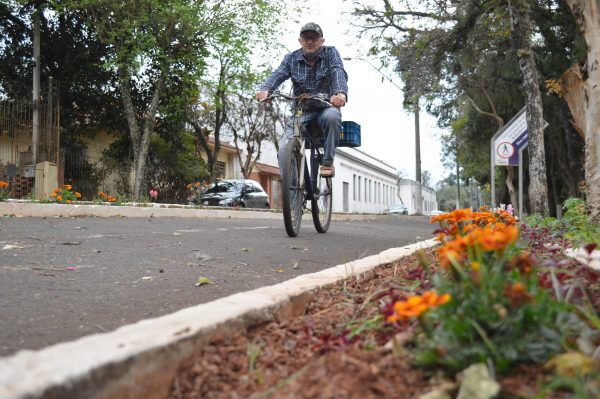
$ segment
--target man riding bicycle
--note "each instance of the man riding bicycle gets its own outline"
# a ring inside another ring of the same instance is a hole
[[[342,128],[342,120],[340,108],[346,104],[348,88],[347,83],[347,74],[344,69],[342,60],[336,48],[332,46],[323,46],[324,41],[322,29],[318,24],[311,22],[306,24],[301,28],[299,40],[301,48],[285,56],[281,64],[271,75],[261,87],[256,95],[257,101],[263,101],[286,80],[292,78],[294,95],[324,93],[328,95],[329,101],[334,107],[327,107],[321,102],[314,100],[308,101],[303,111],[302,118],[302,124],[306,127],[315,120],[324,134],[323,160],[320,173],[324,177],[333,177],[335,173],[333,163]],[[283,149],[294,136],[293,120],[287,124],[284,137],[281,142],[278,157],[281,163]]]

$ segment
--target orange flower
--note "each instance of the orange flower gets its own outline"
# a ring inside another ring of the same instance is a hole
[[[388,317],[386,321],[391,322],[404,321],[414,317],[418,317],[431,308],[445,304],[451,299],[449,294],[438,295],[433,291],[428,291],[420,296],[411,296],[405,301],[399,301],[394,303],[394,314]]]
[[[8,183],[4,181],[0,181],[0,188],[4,188],[8,186]]]
[[[197,182],[193,185],[196,187],[200,187],[201,186],[200,182]]]
[[[57,201],[60,201],[58,202],[62,201],[63,198],[62,195],[58,195],[57,197]]]
[[[67,205],[68,204],[71,204],[73,202],[70,200],[66,200]]]
[[[108,202],[112,203],[116,202],[116,198],[115,198],[111,196],[108,197]]]
[[[190,183],[186,185],[187,190],[188,189],[191,189],[192,188],[192,184]]]
[[[75,192],[74,194],[76,198],[79,198],[77,199],[81,198],[81,194],[79,192]]]
[[[57,195],[54,191],[50,196],[51,200],[52,199],[56,198]]]
[[[509,226],[499,223],[494,226],[495,227],[483,229],[479,235],[479,242],[484,250],[490,251],[501,250],[507,247],[511,243],[517,240],[519,232],[517,226]]]
[[[65,189],[70,191],[72,188],[72,186],[67,184],[65,185],[64,186]]]
[[[446,243],[441,247],[437,251],[440,262],[443,267],[450,267],[452,258],[460,262],[466,260],[467,256],[467,251],[468,241],[464,237],[460,236],[456,236],[456,238]]]
[[[450,216],[453,221],[457,223],[472,220],[472,210],[468,208],[464,209],[458,209],[450,213]]]

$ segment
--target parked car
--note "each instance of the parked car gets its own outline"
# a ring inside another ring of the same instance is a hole
[[[408,210],[406,206],[403,204],[397,204],[390,206],[390,207],[387,211],[388,214],[401,214],[406,215],[408,214]]]
[[[205,206],[227,206],[234,207],[236,206],[250,208],[270,208],[269,199],[267,194],[259,183],[255,181],[247,179],[230,179],[228,180],[219,180],[207,187],[204,192],[191,200],[192,203]]]
[[[430,216],[435,216],[445,213],[445,212],[438,210],[433,210],[430,212]]]

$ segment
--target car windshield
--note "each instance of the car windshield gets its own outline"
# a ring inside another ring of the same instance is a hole
[[[241,191],[243,184],[242,182],[222,181],[211,184],[205,192],[206,193],[211,193],[211,194],[231,192],[237,192]]]

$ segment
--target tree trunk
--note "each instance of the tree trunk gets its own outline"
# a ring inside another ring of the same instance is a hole
[[[421,168],[420,139],[419,111],[419,103],[417,98],[415,105],[414,111],[415,125],[415,143],[416,165],[416,184],[417,188],[416,199],[415,214],[422,215],[422,191]]]
[[[145,171],[151,136],[154,132],[156,124],[156,114],[161,96],[164,88],[165,75],[161,72],[155,87],[152,100],[144,115],[143,122],[144,126],[141,131],[135,109],[131,94],[130,76],[127,70],[123,67],[119,67],[118,72],[120,81],[121,91],[125,111],[130,133],[130,138],[133,150],[133,161],[131,167],[131,172],[134,181],[130,181],[130,189],[134,200],[139,200],[141,197],[141,190]]]
[[[518,209],[518,199],[516,191],[513,183],[514,181],[514,167],[510,166],[506,166],[508,167],[505,167],[507,173],[505,183],[506,181],[506,186],[508,190],[508,192],[513,209]]]
[[[587,80],[577,65],[565,73],[567,79],[571,79],[569,86],[563,85],[564,94],[575,121],[575,125],[585,138],[585,163],[586,197],[591,216],[593,220],[600,223],[600,91],[600,22],[600,5],[597,0],[566,0],[572,11],[586,41],[588,50],[587,59]]]
[[[539,80],[531,46],[532,25],[530,15],[530,7],[527,0],[508,0],[511,28],[511,36],[523,77],[523,86],[526,96],[526,107],[529,142],[528,151],[530,159],[529,166],[529,195],[531,212],[547,215],[549,211],[548,204],[548,196],[545,157],[543,109],[541,95],[539,87]]]

